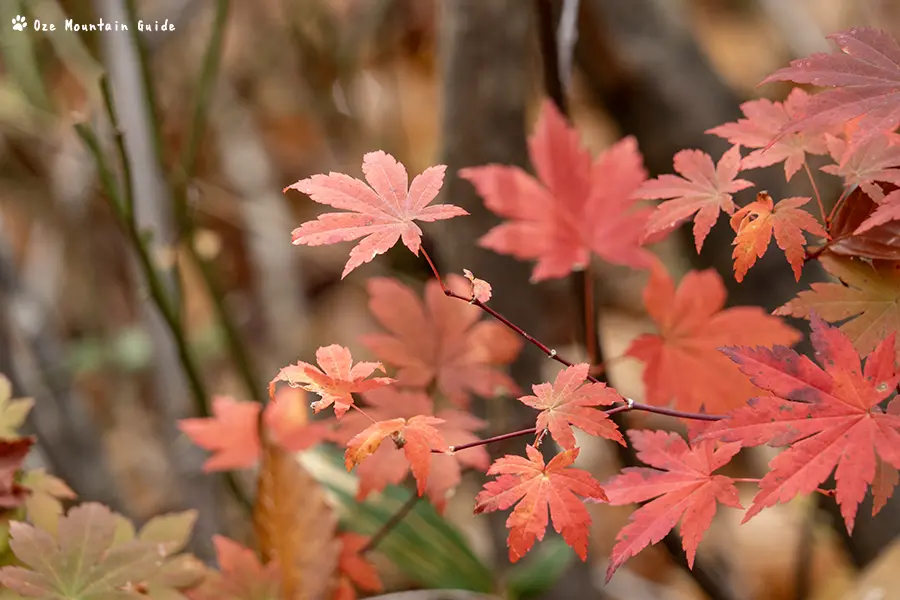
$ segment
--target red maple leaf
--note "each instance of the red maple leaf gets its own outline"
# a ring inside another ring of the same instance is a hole
[[[826,127],[864,115],[859,124],[859,131],[864,135],[876,130],[895,130],[900,122],[900,45],[886,32],[870,28],[855,28],[827,36],[838,45],[840,52],[832,54],[815,53],[806,58],[792,61],[789,67],[779,69],[762,82],[789,81],[830,88],[811,97],[802,116],[781,130],[783,134]]]
[[[203,471],[208,472],[248,468],[254,466],[259,459],[261,448],[258,430],[259,403],[250,401],[238,401],[226,396],[215,396],[212,402],[212,417],[180,419],[177,426],[196,445],[214,453],[203,465]]]
[[[746,118],[710,129],[706,132],[726,139],[732,143],[755,149],[741,161],[741,169],[746,170],[770,166],[783,161],[786,180],[790,180],[793,176],[806,162],[806,154],[823,155],[828,152],[824,135],[827,131],[837,131],[832,123],[827,124],[828,129],[798,131],[787,135],[777,135],[795,119],[801,118],[810,98],[809,94],[800,88],[794,88],[783,103],[762,99],[745,102],[740,107]]]
[[[736,343],[757,345],[792,344],[800,340],[800,334],[778,318],[766,314],[761,308],[746,306],[725,309],[726,291],[720,276],[712,270],[688,272],[676,290],[672,279],[661,264],[656,263],[643,293],[644,304],[660,333],[640,335],[625,353],[645,362],[644,378],[646,402],[662,407],[672,402],[679,410],[696,411],[703,407],[710,413],[723,413],[742,404],[757,390],[717,348]]]
[[[0,440],[0,509],[6,509],[18,507],[28,498],[29,489],[16,480],[16,474],[20,469],[35,439],[30,437],[10,441],[6,440]]]
[[[900,135],[888,132],[876,131],[867,136],[864,140],[852,145],[837,137],[827,136],[828,151],[837,164],[823,166],[820,170],[844,178],[844,185],[848,188],[858,184],[875,202],[881,202],[884,197],[884,190],[875,182],[888,182],[900,186]]]
[[[490,165],[460,169],[459,175],[472,182],[488,209],[509,221],[494,227],[479,242],[483,247],[524,260],[538,260],[531,277],[533,281],[562,277],[574,270],[584,268],[592,252],[612,263],[641,268],[649,266],[651,255],[641,247],[641,238],[649,210],[636,208],[634,193],[647,176],[634,137],[625,138],[601,154],[592,164],[590,154],[581,147],[577,130],[569,126],[550,100],[544,102],[533,134],[529,140],[529,155],[540,182],[517,166]]]
[[[714,165],[711,156],[699,150],[680,150],[674,157],[674,168],[681,176],[666,174],[644,182],[635,195],[644,199],[670,199],[660,204],[649,218],[645,230],[646,239],[654,241],[659,240],[695,214],[693,232],[697,253],[702,249],[703,242],[722,211],[730,215],[736,210],[732,194],[752,186],[752,182],[734,178],[742,169],[741,164],[740,147],[734,146],[721,157],[718,164]]]
[[[433,280],[426,284],[424,306],[415,292],[394,279],[384,278],[370,278],[367,283],[370,311],[389,333],[366,334],[360,337],[361,342],[385,363],[398,367],[397,379],[400,386],[423,388],[436,381],[439,391],[459,406],[467,406],[470,392],[489,398],[504,392],[517,392],[518,388],[510,377],[495,367],[511,363],[522,348],[523,341],[499,322],[479,321],[482,312],[479,308],[445,296],[439,283]],[[447,285],[463,294],[471,285],[458,275],[452,274],[445,278]]]
[[[741,282],[751,266],[764,255],[771,241],[773,233],[778,246],[783,250],[797,280],[799,281],[806,254],[804,248],[805,241],[803,230],[821,237],[827,237],[827,233],[823,226],[808,212],[799,208],[809,202],[810,198],[802,197],[785,198],[774,205],[771,196],[765,192],[760,192],[757,196],[757,200],[743,207],[732,216],[731,225],[736,234],[733,253],[735,276],[736,281]]]
[[[821,366],[785,347],[765,348],[734,347],[723,349],[757,385],[770,393],[755,398],[745,407],[738,409],[706,431],[700,438],[715,438],[751,446],[765,444],[789,447],[770,461],[770,470],[760,482],[760,489],[745,517],[745,522],[765,508],[814,491],[835,469],[836,495],[848,532],[852,531],[858,507],[875,475],[877,456],[897,469],[900,465],[900,403],[895,397],[886,414],[878,405],[892,394],[900,379],[895,363],[895,335],[891,334],[869,355],[863,371],[860,358],[846,335],[828,325],[814,314],[811,318],[811,339]]]
[[[226,598],[237,600],[274,600],[281,597],[281,570],[277,562],[273,561],[263,565],[253,551],[230,539],[220,535],[214,535],[212,539],[221,572],[212,572],[199,588],[187,592],[187,596],[192,600],[220,600]]]
[[[335,435],[337,442],[344,445],[370,425],[372,420],[383,421],[400,418],[409,419],[417,415],[430,416],[436,416],[444,422],[434,426],[448,445],[459,445],[473,442],[479,439],[473,432],[485,428],[488,424],[465,412],[449,409],[445,409],[434,415],[432,400],[422,391],[399,390],[393,387],[387,387],[363,394],[365,416],[357,411],[343,418]],[[467,466],[483,471],[487,469],[490,462],[487,450],[482,446],[449,455],[434,453],[425,491],[440,513],[446,502],[448,492],[461,482],[461,468]],[[403,449],[399,449],[393,444],[381,444],[377,450],[356,468],[359,481],[356,499],[362,502],[370,493],[382,491],[387,485],[402,483],[409,471],[409,461],[405,458]]]
[[[540,411],[536,421],[539,439],[545,431],[549,431],[553,438],[565,449],[574,449],[577,443],[571,426],[575,426],[589,434],[604,437],[626,445],[616,424],[601,410],[595,407],[626,401],[614,389],[606,387],[604,383],[585,383],[589,370],[588,363],[581,363],[566,368],[559,372],[553,384],[545,383],[533,385],[534,396],[523,396],[518,399],[525,404]]]
[[[340,576],[337,589],[331,600],[355,600],[357,596],[355,588],[370,592],[379,592],[384,589],[375,567],[361,552],[369,541],[369,538],[353,533],[344,533],[339,536],[342,544],[338,567]]]
[[[658,542],[681,521],[680,531],[689,567],[692,567],[699,542],[715,516],[718,502],[734,508],[742,508],[733,480],[728,476],[712,474],[731,460],[741,448],[741,443],[725,443],[716,448],[716,442],[711,440],[697,442],[691,446],[679,435],[673,432],[628,430],[628,436],[641,461],[656,468],[633,467],[625,468],[622,473],[604,484],[610,505],[621,505],[652,500],[632,513],[628,524],[617,535],[617,543],[613,549],[606,577],[607,583],[619,567],[646,547]]]
[[[505,525],[510,529],[508,540],[510,562],[516,562],[532,548],[535,541],[543,539],[548,523],[548,510],[554,528],[582,559],[586,560],[588,540],[588,528],[591,522],[590,516],[579,496],[600,501],[608,499],[602,487],[587,471],[569,467],[579,455],[579,448],[562,451],[545,465],[542,454],[531,445],[526,445],[527,458],[508,454],[492,464],[487,474],[498,476],[495,480],[487,482],[475,500],[474,514],[504,510],[516,504]]]
[[[443,419],[427,416],[417,415],[408,419],[398,418],[376,422],[349,440],[345,454],[345,465],[348,471],[377,451],[386,438],[390,438],[396,448],[402,450],[417,483],[418,496],[422,496],[425,492],[432,461],[432,450],[448,451],[447,443],[435,426],[444,423]]]
[[[442,187],[445,165],[432,166],[414,178],[409,188],[407,170],[394,157],[381,151],[364,154],[362,167],[368,186],[362,181],[341,173],[320,174],[298,181],[283,190],[294,189],[310,196],[313,201],[349,211],[322,214],[314,221],[306,222],[292,232],[293,244],[324,245],[364,238],[352,251],[342,274],[342,278],[355,268],[386,252],[399,240],[417,256],[419,251],[422,232],[413,220],[430,222],[469,214],[457,206],[442,204],[429,206]]]
[[[277,376],[269,383],[269,394],[273,396],[275,385],[279,380],[319,395],[322,399],[310,405],[316,413],[333,404],[336,416],[340,419],[353,404],[352,393],[359,393],[391,384],[394,380],[388,377],[378,377],[367,379],[376,369],[384,371],[381,362],[360,362],[353,366],[350,350],[335,344],[317,349],[316,359],[321,369],[302,361],[282,368]]]

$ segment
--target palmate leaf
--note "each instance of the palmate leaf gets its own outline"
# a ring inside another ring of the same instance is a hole
[[[21,522],[12,522],[10,547],[25,567],[11,566],[0,568],[0,584],[24,596],[49,600],[107,600],[143,597],[129,589],[151,578],[160,567],[165,555],[159,544],[141,539],[114,545],[118,521],[112,512],[101,504],[89,503],[72,508],[58,523],[58,533],[54,535]]]
[[[681,150],[674,156],[674,168],[681,176],[666,174],[645,182],[636,192],[636,196],[645,199],[668,199],[657,207],[649,219],[645,231],[646,238],[651,241],[659,240],[693,216],[694,220],[693,232],[697,253],[701,251],[703,243],[722,211],[731,216],[736,209],[732,194],[753,186],[751,182],[735,178],[742,169],[742,164],[739,146],[734,146],[722,156],[715,166],[709,154],[699,150]]]
[[[392,386],[367,392],[362,395],[364,415],[360,412],[352,412],[341,419],[332,439],[344,447],[354,437],[371,425],[372,421],[385,421],[398,418],[409,419],[417,415],[434,416],[444,421],[434,426],[448,445],[459,445],[474,442],[480,438],[473,432],[487,427],[487,423],[464,411],[453,409],[443,409],[434,415],[434,404],[430,397],[422,391],[400,390]],[[429,499],[438,512],[442,512],[449,493],[461,482],[461,472],[464,467],[471,467],[484,472],[491,462],[484,446],[477,446],[460,453],[432,455],[426,490]],[[358,465],[354,471],[360,479],[356,499],[362,501],[375,492],[382,492],[387,485],[401,483],[409,474],[409,463],[402,449],[391,443],[382,443],[375,452]]]
[[[285,600],[281,588],[281,570],[277,562],[269,562],[264,567],[253,551],[232,540],[216,534],[213,539],[220,571],[210,571],[202,584],[187,594],[190,600]]]
[[[226,396],[215,396],[212,403],[212,418],[191,418],[179,420],[178,426],[196,445],[214,453],[204,464],[203,469],[206,472],[248,468],[256,465],[260,455],[260,443],[257,422],[261,404],[251,401],[238,401]]]
[[[534,396],[523,396],[518,399],[526,405],[541,411],[537,416],[536,423],[539,438],[548,430],[555,441],[566,450],[574,449],[577,444],[572,427],[577,427],[591,435],[599,436],[616,441],[624,446],[625,442],[615,423],[605,413],[596,407],[626,401],[613,389],[608,387],[603,383],[585,383],[589,370],[588,363],[580,363],[566,368],[559,372],[553,384],[545,383],[533,385]]]
[[[340,173],[319,174],[299,181],[283,190],[294,189],[306,194],[314,201],[351,212],[334,212],[321,215],[314,221],[304,223],[292,232],[293,244],[322,245],[364,238],[352,251],[342,274],[342,278],[354,269],[393,247],[399,240],[417,256],[420,251],[422,230],[413,222],[442,220],[469,214],[464,209],[450,205],[429,205],[437,195],[443,183],[445,165],[429,167],[409,184],[406,168],[392,156],[381,151],[367,153],[364,157],[362,169],[369,186],[359,180]]]
[[[529,155],[538,180],[518,167],[494,164],[461,169],[459,175],[473,184],[488,209],[507,220],[489,231],[479,241],[480,246],[524,260],[537,260],[532,276],[533,281],[564,277],[574,270],[584,268],[592,252],[608,262],[639,268],[649,267],[652,255],[642,247],[641,239],[649,210],[638,206],[639,202],[634,193],[646,178],[643,160],[634,137],[627,137],[605,151],[592,162],[590,154],[580,144],[577,130],[569,126],[550,100],[545,100],[533,134],[529,139]]]
[[[812,493],[835,470],[836,495],[848,532],[852,532],[858,507],[875,476],[878,459],[896,468],[900,467],[900,400],[894,398],[885,413],[879,405],[893,394],[900,379],[895,360],[895,334],[890,335],[870,354],[863,370],[860,358],[848,337],[813,314],[810,318],[813,344],[821,367],[790,349],[782,347],[766,348],[731,347],[724,350],[757,385],[770,393],[754,399],[702,433],[697,439],[718,439],[750,445],[790,446],[769,462],[770,470],[760,482],[760,489],[745,517],[745,522],[767,507],[790,500],[797,495]]]
[[[820,237],[826,237],[827,233],[823,226],[808,212],[800,207],[808,203],[811,198],[801,197],[786,198],[775,204],[768,193],[760,191],[756,201],[743,207],[732,216],[731,225],[736,234],[733,253],[735,277],[736,281],[741,282],[751,266],[766,253],[774,233],[777,246],[783,250],[797,280],[799,281],[805,257],[803,232],[806,231]]]
[[[336,416],[340,418],[347,412],[353,403],[352,393],[359,393],[391,384],[395,380],[387,377],[368,378],[376,370],[384,372],[381,362],[358,362],[354,366],[350,350],[337,344],[327,346],[318,348],[316,358],[319,367],[301,361],[296,364],[282,368],[279,373],[269,384],[269,394],[273,396],[276,383],[281,381],[319,395],[321,399],[311,405],[314,411],[318,412],[333,405]]]
[[[895,130],[900,122],[900,44],[886,32],[871,28],[855,28],[827,36],[838,45],[839,51],[831,54],[816,53],[808,57],[792,61],[790,66],[778,70],[762,82],[789,81],[831,88],[811,96],[802,116],[784,127],[782,134],[827,127],[835,123],[842,123],[862,115],[858,130],[863,134],[880,130]]]
[[[892,334],[900,335],[900,263],[877,260],[870,263],[855,258],[835,256],[827,253],[818,258],[822,265],[830,274],[839,279],[841,283],[813,283],[810,290],[800,292],[795,298],[776,310],[773,314],[807,318],[814,312],[821,318],[830,323],[844,322],[839,329],[850,339],[860,356],[866,356],[875,349],[878,343]],[[897,357],[900,361],[900,346]]]
[[[734,364],[718,351],[720,346],[737,343],[751,345],[793,344],[800,340],[800,334],[780,319],[766,314],[760,307],[744,306],[725,308],[726,290],[721,277],[712,270],[688,272],[677,287],[660,262],[652,269],[650,279],[643,293],[645,307],[658,328],[658,333],[641,335],[631,343],[626,353],[646,363],[643,378],[646,388],[646,402],[658,406],[667,406],[672,402],[677,409],[695,412],[703,407],[708,413],[721,414],[744,403],[756,390]]]
[[[838,133],[840,128],[831,123],[818,130],[805,130],[779,136],[780,132],[803,114],[810,97],[802,88],[794,88],[783,103],[762,99],[745,102],[740,107],[745,116],[736,122],[726,123],[705,132],[727,139],[733,144],[755,149],[741,161],[741,169],[746,170],[770,166],[783,161],[786,180],[790,180],[806,161],[806,154],[822,155],[828,153],[824,134],[830,132]]]
[[[393,278],[371,278],[367,283],[370,311],[387,332],[361,335],[359,340],[382,361],[399,369],[396,375],[398,386],[422,389],[436,382],[438,391],[460,407],[467,407],[472,392],[488,399],[501,393],[518,391],[516,383],[499,368],[514,361],[523,346],[522,339],[500,323],[481,319],[483,313],[479,308],[446,296],[438,282],[433,280],[425,284],[424,303],[416,292]],[[444,279],[449,288],[463,295],[472,285],[458,275],[451,274]]]
[[[509,556],[511,562],[517,562],[533,547],[535,540],[543,540],[548,523],[548,512],[552,519],[553,527],[583,560],[587,560],[588,528],[591,522],[590,516],[579,496],[597,501],[607,501],[603,487],[586,471],[570,467],[579,454],[579,449],[565,450],[545,464],[543,457],[535,447],[526,445],[527,457],[507,455],[495,461],[487,475],[497,475],[495,480],[487,482],[475,500],[475,514],[505,509],[516,506],[507,519]]]
[[[390,438],[396,448],[402,450],[417,483],[417,491],[420,497],[425,493],[432,462],[432,450],[445,451],[449,448],[440,431],[435,427],[444,423],[443,419],[418,415],[408,419],[398,418],[376,422],[349,440],[345,454],[345,464],[348,471],[374,453],[386,439]]]
[[[607,582],[620,566],[647,546],[658,542],[681,521],[680,531],[689,567],[693,566],[694,558],[701,538],[712,522],[718,503],[735,508],[742,508],[732,478],[712,473],[727,464],[741,448],[741,443],[728,443],[716,448],[716,442],[708,440],[690,445],[679,434],[660,431],[629,430],[628,436],[641,461],[655,468],[630,467],[604,484],[610,505],[620,505],[650,501],[632,513],[629,524],[619,532],[607,572]]]

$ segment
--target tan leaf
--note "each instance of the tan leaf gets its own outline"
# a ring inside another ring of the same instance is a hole
[[[287,600],[327,600],[335,583],[341,545],[337,538],[337,518],[328,503],[323,489],[292,455],[267,440],[264,444],[262,464],[258,480],[256,502],[254,508],[254,524],[263,558],[268,561],[277,560],[281,567],[283,597]]]

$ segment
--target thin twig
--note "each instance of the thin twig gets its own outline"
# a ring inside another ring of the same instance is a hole
[[[375,549],[380,543],[414,508],[420,498],[415,492],[411,492],[411,496],[389,520],[385,522],[382,526],[359,551],[359,554],[363,555]]]
[[[124,192],[120,201],[124,203],[121,208],[125,219],[133,222],[134,216],[134,207],[133,186],[131,168],[124,142],[124,136],[120,126],[108,75],[104,72],[100,78],[100,88],[107,114],[111,124],[121,169],[124,186]]]
[[[258,377],[237,325],[225,302],[225,298],[216,279],[216,274],[211,264],[198,253],[193,241],[193,225],[188,212],[188,186],[196,160],[196,156],[208,116],[210,103],[220,67],[224,33],[227,24],[230,6],[230,0],[218,0],[209,44],[204,55],[186,148],[181,161],[181,167],[173,191],[176,217],[181,234],[186,240],[185,247],[188,255],[197,267],[224,333],[231,357],[251,398],[261,403],[266,401],[264,387]],[[147,53],[142,40],[137,43],[139,49],[138,54],[142,63],[146,60]],[[142,73],[150,74],[147,65],[142,65]],[[149,79],[144,83],[149,88],[153,82]],[[158,121],[153,120],[153,125],[158,128]]]
[[[181,169],[182,185],[186,185],[194,168],[197,153],[207,120],[207,116],[213,89],[218,77],[225,31],[230,8],[230,0],[217,0],[216,10],[209,43],[202,63],[197,94],[195,98],[192,114],[192,119],[184,152],[181,158]]]
[[[574,366],[572,362],[560,356],[555,349],[552,349],[525,331],[520,327],[486,304],[477,299],[457,293],[442,284],[443,291],[446,296],[460,300],[478,307],[492,316],[514,332],[539,349],[550,358],[566,366]],[[717,415],[689,412],[643,404],[630,399],[626,399],[625,410],[635,410],[686,419],[709,421],[716,421],[724,419],[726,415]],[[442,283],[439,273],[425,250],[422,248],[422,253],[428,261],[438,281]],[[593,383],[606,383],[589,373],[585,379]],[[622,406],[612,410],[619,412],[624,412]]]
[[[86,123],[75,124],[76,131],[89,150],[96,164],[103,189],[135,251],[149,288],[150,294],[173,338],[182,368],[186,376],[194,403],[195,411],[202,417],[209,417],[208,396],[200,374],[200,370],[181,324],[179,314],[174,309],[161,277],[154,264],[144,239],[133,220],[128,217],[124,209],[126,205],[115,177],[110,169],[95,132]],[[252,511],[252,503],[231,472],[224,472],[226,482],[237,500],[248,509]]]
[[[584,291],[583,298],[584,306],[585,344],[588,358],[588,362],[592,370],[598,362],[599,348],[597,327],[595,311],[594,292],[594,282],[593,271],[591,267],[591,261],[589,257],[583,275],[583,285]]]

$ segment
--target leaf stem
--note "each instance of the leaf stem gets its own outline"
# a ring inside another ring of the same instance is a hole
[[[427,251],[422,246],[421,251],[423,255],[431,269],[435,277],[446,295],[451,295],[452,293],[449,289],[445,284],[439,272]],[[470,299],[466,299],[467,301]]]
[[[592,262],[589,256],[583,275],[585,335],[585,345],[588,358],[588,362],[592,371],[598,360],[597,325],[595,311],[594,288],[594,280],[592,266]]]
[[[827,216],[822,201],[819,190],[812,173],[805,158],[804,157],[803,166],[811,184],[820,212],[823,221],[823,225],[827,228],[829,221]]]
[[[636,402],[627,398],[624,404],[603,411],[609,416],[630,411],[639,411],[686,419],[709,421],[716,421],[726,418],[722,415],[711,415],[700,413],[690,413],[662,407],[657,407]],[[456,446],[450,446],[448,451],[431,449],[431,453],[446,454],[453,454],[458,451],[528,435],[541,433],[537,428],[528,428],[483,439]],[[758,479],[735,479],[735,481],[758,482]]]
[[[838,199],[835,203],[826,220],[825,226],[829,229],[838,209],[843,202],[848,197],[855,186],[851,186],[844,189],[842,193]]]

